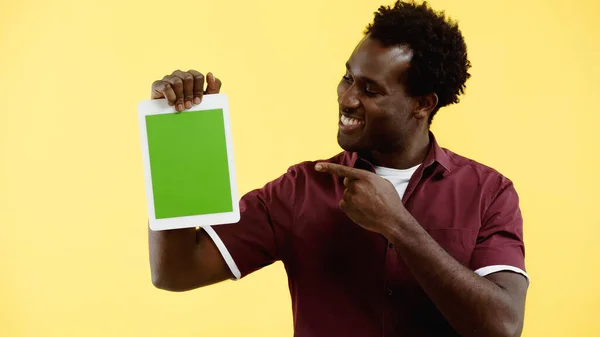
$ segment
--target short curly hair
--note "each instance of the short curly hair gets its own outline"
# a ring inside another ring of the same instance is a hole
[[[403,79],[407,89],[407,94],[413,97],[436,93],[438,97],[438,104],[429,117],[429,125],[438,110],[442,107],[459,102],[459,96],[464,94],[466,82],[470,77],[469,71],[471,64],[467,56],[467,48],[462,33],[458,27],[457,22],[447,17],[443,11],[434,11],[426,1],[420,4],[404,2],[399,0],[392,6],[381,6],[375,14],[373,22],[368,25],[364,33],[386,46],[405,45],[409,46],[413,52],[413,57],[409,68]]]

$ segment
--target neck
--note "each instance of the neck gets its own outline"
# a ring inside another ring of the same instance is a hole
[[[396,149],[393,151],[387,152],[371,151],[370,155],[374,165],[397,169],[407,169],[413,167],[422,163],[427,155],[430,145],[429,132],[424,132],[403,143],[401,148]]]

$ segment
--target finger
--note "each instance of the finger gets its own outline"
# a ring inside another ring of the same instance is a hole
[[[176,96],[174,90],[168,82],[161,80],[156,80],[152,85],[152,90],[151,99],[157,99],[166,98],[169,105],[173,106],[176,100]]]
[[[216,94],[220,92],[220,89],[222,85],[221,81],[217,78],[210,71],[207,75],[207,85],[206,94]]]
[[[346,187],[346,189],[350,194],[351,195],[359,194],[360,193],[360,189],[363,181],[358,179],[345,178],[343,179],[348,180]]]
[[[194,77],[194,89],[193,87],[194,104],[199,104],[201,103],[204,92],[204,86],[205,78],[203,74],[195,70],[191,70],[187,71]]]
[[[344,192],[343,196],[343,200],[347,202],[350,201],[351,195],[352,194],[350,190],[346,189]]]
[[[347,191],[354,193],[356,192],[357,184],[358,182],[359,184],[360,180],[351,178],[345,177],[343,181],[344,186],[345,186]]]
[[[326,172],[340,176],[348,178],[352,180],[361,179],[368,179],[370,172],[342,165],[330,163],[317,163],[315,167],[316,171]]]
[[[174,91],[176,97],[175,102],[175,106],[176,110],[180,112],[184,110],[184,104],[183,83],[183,79],[177,76],[173,75],[168,75],[162,80],[168,82]]]
[[[187,110],[192,107],[193,96],[194,84],[194,78],[191,73],[184,72],[177,70],[173,75],[177,76],[183,80],[183,95],[184,105]]]

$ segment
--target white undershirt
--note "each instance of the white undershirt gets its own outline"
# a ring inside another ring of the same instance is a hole
[[[411,178],[420,165],[419,165],[406,169],[395,169],[377,166],[375,168],[375,173],[381,177],[391,182],[397,191],[401,199],[402,199]],[[233,280],[237,280],[241,278],[241,272],[222,241],[211,227],[203,227],[215,243],[229,267],[234,276]],[[484,276],[501,271],[510,271],[521,274],[526,277],[529,283],[529,277],[527,273],[519,268],[507,265],[492,265],[477,269],[473,272],[480,276]]]
[[[385,167],[375,166],[375,173],[381,177],[389,181],[393,184],[397,191],[401,199],[402,199],[411,178],[420,165],[418,165],[411,168],[405,169],[394,169]]]

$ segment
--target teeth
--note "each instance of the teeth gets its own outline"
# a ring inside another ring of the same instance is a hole
[[[353,118],[349,118],[345,116],[341,116],[341,121],[343,125],[352,125],[361,124],[362,122],[358,120]]]

